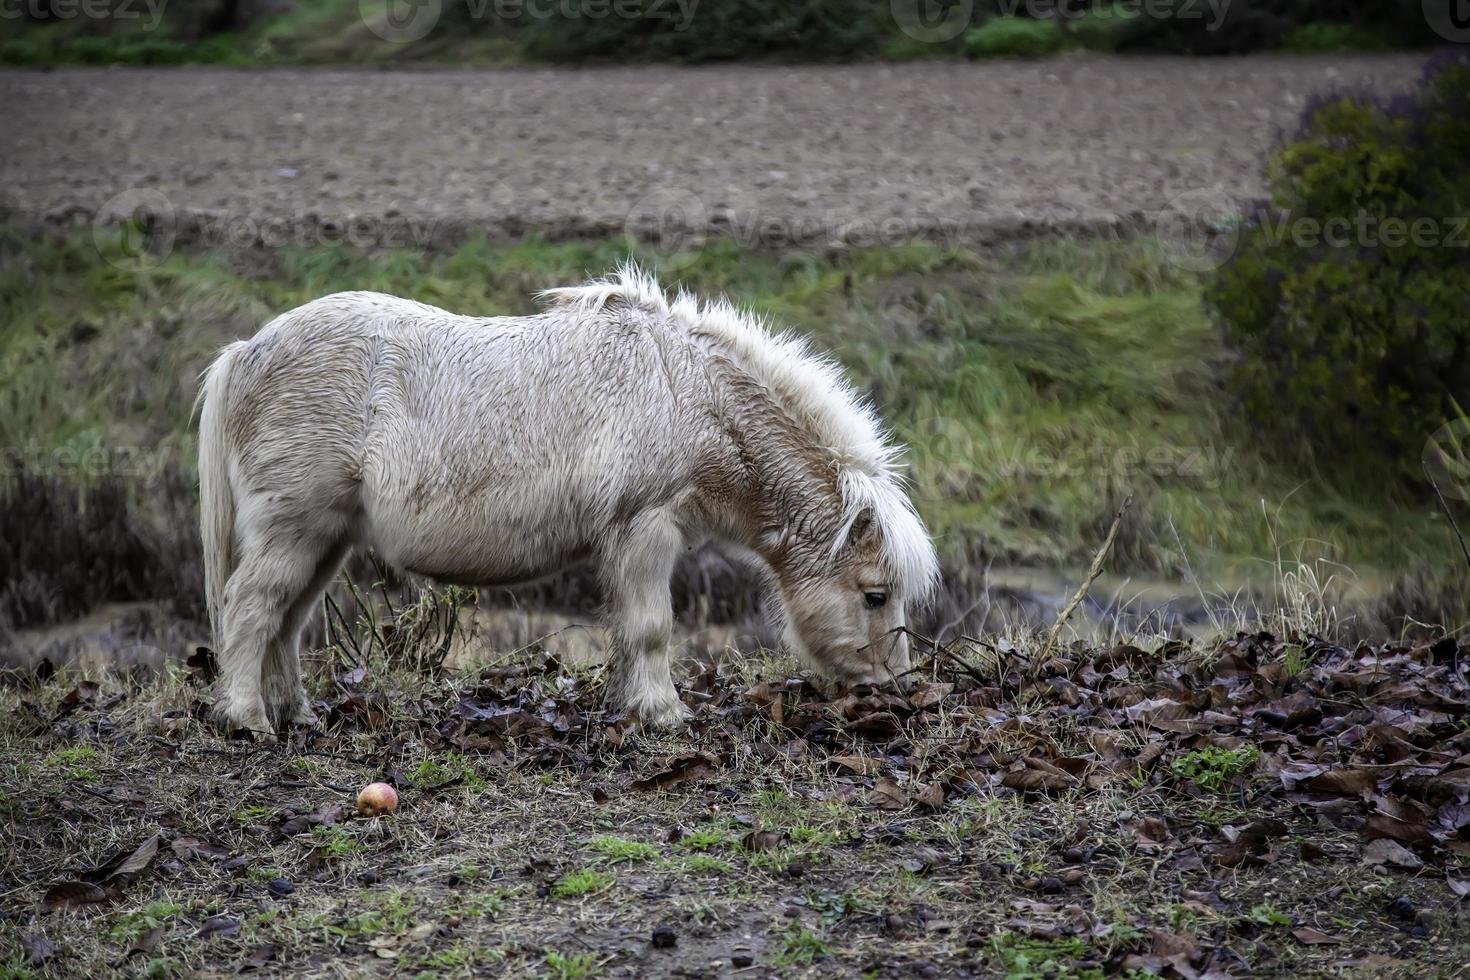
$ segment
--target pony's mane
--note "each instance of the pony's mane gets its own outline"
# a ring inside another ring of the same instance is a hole
[[[880,534],[884,562],[906,594],[919,599],[929,594],[938,583],[939,569],[933,545],[903,486],[902,446],[894,443],[873,407],[850,385],[837,362],[812,350],[807,340],[797,335],[773,332],[761,318],[722,299],[702,302],[682,290],[671,300],[653,275],[627,264],[610,277],[546,291],[541,296],[590,316],[617,302],[641,308],[725,349],[730,357],[770,392],[790,417],[810,432],[838,466],[844,520],[831,548],[834,554],[845,542],[856,519],[868,509]]]

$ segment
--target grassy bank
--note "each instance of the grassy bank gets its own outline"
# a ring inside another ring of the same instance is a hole
[[[220,344],[252,333],[273,314],[333,290],[374,288],[476,315],[533,311],[536,290],[606,272],[627,257],[682,270],[666,278],[701,293],[726,294],[809,336],[843,360],[909,446],[916,497],[952,570],[973,580],[986,564],[1065,568],[1085,566],[1123,495],[1136,498],[1120,536],[1114,568],[1128,574],[1232,588],[1274,577],[1277,557],[1325,559],[1344,580],[1354,574],[1374,588],[1450,555],[1454,540],[1428,499],[1412,504],[1387,498],[1343,459],[1321,468],[1265,456],[1218,391],[1217,374],[1228,355],[1201,304],[1199,278],[1169,265],[1152,241],[1051,242],[986,253],[924,245],[830,256],[755,254],[717,243],[696,254],[666,255],[621,242],[498,245],[476,240],[442,253],[324,247],[263,252],[174,252],[162,258],[135,255],[122,233],[39,236],[13,228],[0,237],[0,313],[10,326],[0,340],[0,439],[14,461],[53,472],[71,467],[147,481],[172,464],[192,467],[190,412],[197,375]]]

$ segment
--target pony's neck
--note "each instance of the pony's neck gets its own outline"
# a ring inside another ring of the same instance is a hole
[[[843,507],[837,488],[836,471],[829,455],[817,445],[811,433],[774,404],[757,384],[747,390],[737,382],[724,403],[731,407],[723,413],[725,458],[728,464],[718,492],[712,496],[722,504],[730,536],[757,553],[780,574],[801,572],[804,565],[824,560],[830,552],[830,543],[841,526]]]

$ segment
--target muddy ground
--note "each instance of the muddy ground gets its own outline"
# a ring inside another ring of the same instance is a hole
[[[1034,639],[954,642],[922,658],[907,695],[861,690],[831,700],[789,673],[789,663],[741,657],[681,672],[694,722],[682,733],[649,733],[600,707],[598,672],[529,650],[457,676],[434,677],[340,647],[312,682],[324,726],[273,745],[223,739],[200,723],[212,664],[201,654],[163,680],[85,682],[62,674],[0,687],[0,968],[51,976],[149,975],[638,977],[941,976],[1071,977],[1456,976],[1464,974],[1470,869],[1470,751],[1465,697],[1470,648],[1450,641],[1353,649],[1261,634],[1198,647],[1174,642],[1044,651]],[[401,805],[387,817],[357,814],[355,792],[374,778],[397,784]]]
[[[423,245],[476,229],[559,238],[629,231],[678,243],[712,226],[751,244],[903,241],[917,234],[968,244],[1076,228],[1097,230],[1151,223],[1171,206],[1194,214],[1262,194],[1262,155],[1313,94],[1346,86],[1398,87],[1415,77],[1423,55],[1265,56],[1205,60],[1077,57],[1043,61],[804,67],[611,68],[591,70],[407,71],[76,70],[0,73],[8,146],[0,160],[0,206],[23,215],[84,222],[94,213],[166,212],[211,244],[327,240],[354,216],[359,240]]]

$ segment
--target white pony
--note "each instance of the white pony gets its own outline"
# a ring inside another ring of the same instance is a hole
[[[473,318],[383,294],[354,292],[326,296],[274,319],[252,339],[227,346],[206,373],[200,395],[199,469],[207,602],[223,679],[217,713],[228,727],[270,734],[272,727],[315,721],[299,679],[298,634],[351,547],[370,547],[399,569],[458,584],[496,585],[535,579],[587,558],[597,564],[611,637],[608,703],[654,725],[676,726],[686,715],[670,674],[671,573],[679,554],[711,539],[755,555],[769,566],[785,612],[785,641],[819,674],[835,684],[888,682],[910,669],[904,607],[927,596],[939,578],[934,548],[901,483],[894,447],[878,419],[831,362],[724,302],[701,304],[682,292],[672,302],[652,277],[628,267],[610,279],[549,291],[547,309],[530,317]]]

